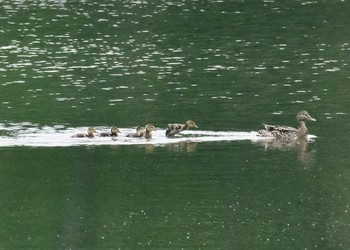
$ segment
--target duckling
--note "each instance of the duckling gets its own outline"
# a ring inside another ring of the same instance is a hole
[[[142,136],[146,139],[150,139],[152,138],[152,134],[151,132],[155,130],[155,129],[154,125],[150,124],[149,124],[145,126],[145,128],[144,132]]]
[[[130,133],[125,136],[128,137],[134,137],[132,138],[137,137],[142,137],[145,132],[144,129],[144,127],[140,126],[139,125],[136,129],[136,133]]]
[[[96,129],[93,127],[89,127],[87,131],[87,134],[81,133],[76,134],[71,137],[74,138],[81,138],[85,137],[92,138],[94,137],[94,133],[97,133]]]
[[[168,126],[166,130],[166,137],[172,137],[176,134],[182,132],[180,131],[186,130],[190,128],[198,128],[194,121],[190,120],[189,120],[184,124],[168,124]]]
[[[308,130],[305,124],[306,121],[316,121],[316,119],[312,118],[308,113],[307,111],[303,110],[298,112],[297,117],[298,122],[299,120],[299,128],[297,129],[293,127],[274,125],[270,125],[264,124],[265,128],[266,129],[258,131],[258,136],[267,137],[272,137],[284,139],[289,139],[304,138],[308,135]]]
[[[119,129],[117,127],[113,126],[112,128],[111,126],[111,132],[103,132],[98,134],[98,136],[103,137],[117,137],[119,132],[120,133],[121,133]]]

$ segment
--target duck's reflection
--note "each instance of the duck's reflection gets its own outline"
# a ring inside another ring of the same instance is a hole
[[[197,147],[197,143],[196,143],[189,141],[185,141],[183,142],[179,142],[166,144],[165,147],[168,151],[177,152],[184,152],[188,153],[193,152],[195,151]],[[142,148],[146,150],[144,151],[147,153],[153,153],[158,146],[159,148],[159,145],[151,144],[146,144],[142,145],[137,145],[138,148]]]
[[[298,160],[302,163],[307,166],[311,165],[314,160],[314,156],[315,152],[313,151],[308,151],[308,147],[309,143],[308,139],[304,138],[300,138],[292,140],[281,139],[271,138],[267,138],[269,139],[265,139],[252,142],[257,145],[262,146],[267,150],[275,150],[290,151],[294,151],[294,149],[297,153]]]
[[[180,152],[193,152],[195,151],[197,147],[197,143],[195,143],[191,141],[183,141],[185,142],[171,143],[167,144],[166,146],[169,151]]]

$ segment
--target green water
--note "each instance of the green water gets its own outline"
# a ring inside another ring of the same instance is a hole
[[[131,127],[152,123],[163,129],[170,122],[183,122],[192,118],[202,130],[225,131],[258,131],[264,122],[296,126],[295,116],[298,110],[306,109],[318,122],[308,124],[309,132],[317,137],[306,145],[283,148],[250,141],[179,143],[159,145],[127,145],[60,147],[0,147],[0,249],[7,249],[182,249],[349,249],[350,218],[349,129],[349,28],[348,1],[150,1],[0,1],[0,124],[30,122],[40,127],[60,125],[67,127],[108,126]],[[12,134],[8,131],[0,131],[0,136]]]

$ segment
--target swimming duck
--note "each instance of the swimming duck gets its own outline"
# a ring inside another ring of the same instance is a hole
[[[94,133],[97,133],[96,129],[93,127],[89,127],[87,131],[87,134],[81,133],[76,134],[71,137],[74,138],[80,138],[85,137],[92,138],[94,137]]]
[[[316,121],[316,119],[312,118],[308,113],[307,111],[303,110],[298,112],[297,117],[298,122],[299,120],[299,125],[298,129],[292,127],[275,125],[270,125],[264,124],[265,128],[266,129],[258,131],[258,136],[266,137],[285,138],[290,139],[303,138],[307,136],[308,132],[308,130],[305,124],[306,121]]]
[[[179,133],[184,130],[186,130],[190,128],[198,128],[194,121],[190,120],[183,124],[168,124],[168,126],[166,130],[166,137],[171,137],[178,133]]]
[[[152,131],[156,130],[155,129],[154,125],[150,124],[149,124],[145,126],[144,132],[142,136],[146,139],[151,139],[152,137]]]
[[[98,136],[103,137],[117,137],[119,132],[120,133],[121,133],[119,129],[117,127],[113,126],[112,128],[111,126],[111,131],[109,132],[103,132],[98,134]]]
[[[142,137],[145,132],[144,129],[144,127],[140,126],[139,125],[136,129],[136,132],[134,133],[130,133],[125,136],[128,137],[134,137],[132,138],[138,137]]]

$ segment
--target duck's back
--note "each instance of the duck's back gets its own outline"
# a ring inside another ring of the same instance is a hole
[[[257,132],[260,136],[267,137],[284,138],[282,137],[295,137],[297,134],[297,129],[292,127],[286,126],[272,125],[264,124],[265,128],[265,130],[261,130]]]
[[[103,132],[98,135],[98,136],[103,137],[110,137],[113,135],[111,133],[107,132]]]
[[[297,130],[297,129],[293,127],[287,126],[272,125],[264,124],[266,130],[268,131],[272,131],[276,130],[282,132],[296,132]]]
[[[140,133],[137,132],[135,133],[130,133],[126,135],[126,137],[135,138],[139,138],[143,136],[143,131],[142,133],[138,132]]]
[[[184,125],[182,124],[168,124],[168,126],[166,130],[166,135],[167,137],[170,136],[174,135],[184,130]]]
[[[88,137],[87,134],[79,133],[77,134],[76,134],[70,137],[75,138],[79,138]]]

